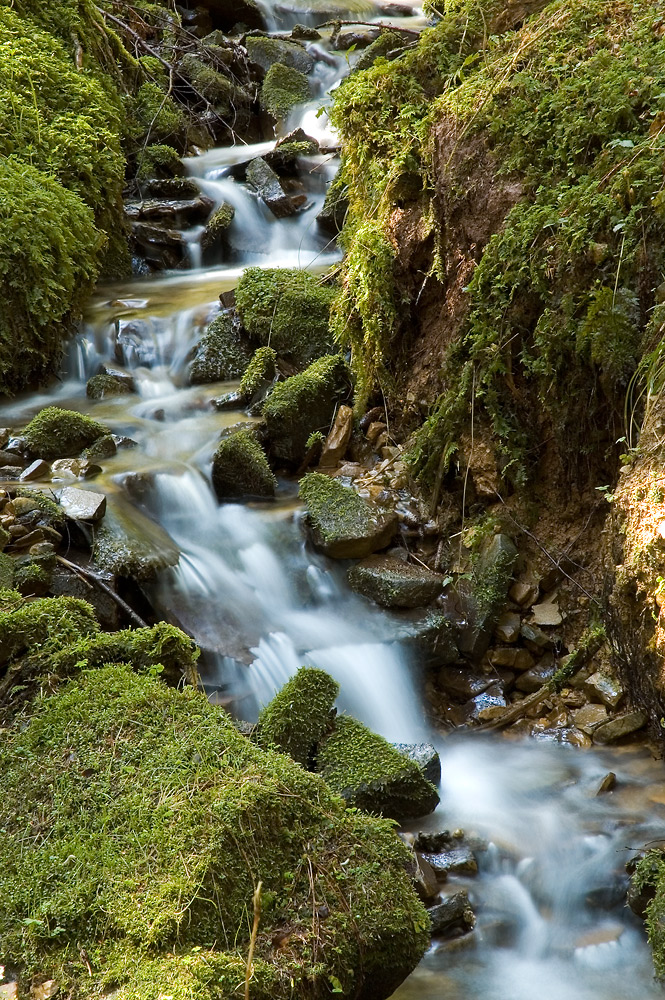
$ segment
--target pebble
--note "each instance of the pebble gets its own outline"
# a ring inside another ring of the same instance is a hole
[[[610,770],[603,778],[599,784],[596,792],[596,796],[612,791],[616,785],[616,774]]]

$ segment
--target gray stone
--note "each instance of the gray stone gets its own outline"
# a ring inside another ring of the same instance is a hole
[[[530,624],[524,624],[519,631],[528,649],[537,654],[552,644],[551,638],[537,626]]]
[[[0,451],[0,465],[5,466],[22,467],[24,463],[21,457],[14,453],[7,451]]]
[[[519,614],[508,612],[500,616],[495,627],[494,634],[498,641],[508,643],[515,643],[519,637],[521,623]]]
[[[471,698],[485,691],[495,680],[495,676],[479,674],[468,667],[445,666],[438,672],[438,683],[445,691],[458,697]]]
[[[414,885],[419,896],[425,902],[435,899],[438,895],[439,891],[439,886],[437,876],[433,868],[423,856],[416,853],[416,870],[413,876]]]
[[[310,73],[314,67],[314,60],[304,47],[296,42],[272,37],[268,38],[261,36],[257,37],[248,37],[246,41],[247,50],[252,61],[266,71],[276,62],[292,68],[306,75]]]
[[[475,719],[481,722],[489,721],[502,714],[502,710],[506,708],[507,704],[502,685],[497,683],[492,685],[483,692],[474,697],[471,702],[467,707],[467,716],[469,720]]]
[[[594,743],[604,745],[615,742],[624,737],[640,730],[646,724],[647,718],[643,711],[630,711],[611,719],[595,728],[592,737]]]
[[[412,744],[405,744],[398,743],[393,744],[398,751],[406,757],[418,765],[426,779],[436,786],[440,783],[441,777],[441,764],[439,754],[435,747],[428,743]]]
[[[620,683],[613,677],[600,671],[596,671],[587,680],[584,684],[584,690],[591,699],[600,701],[610,708],[616,708],[624,696],[624,691]]]
[[[608,717],[607,709],[604,705],[594,704],[588,704],[573,712],[573,719],[575,726],[583,732],[589,735],[599,725],[607,721]]]
[[[257,157],[248,164],[246,174],[247,181],[257,192],[259,196],[277,219],[292,215],[296,210],[291,199],[285,192],[278,176],[262,157]]]
[[[49,463],[41,459],[34,460],[20,475],[18,479],[22,482],[41,480],[50,478],[51,467]]]
[[[433,936],[444,936],[457,931],[467,932],[473,928],[475,921],[468,899],[468,894],[464,889],[445,897],[440,903],[428,909],[432,929],[431,932]]]
[[[416,648],[429,666],[441,666],[455,663],[459,658],[459,653],[455,642],[453,626],[445,614],[434,609],[423,612],[413,610],[395,614],[394,618],[399,624],[397,636],[402,643]]]
[[[51,471],[53,480],[64,480],[87,479],[92,478],[102,472],[102,468],[86,459],[59,459],[52,463]]]
[[[461,847],[456,849],[435,853],[424,853],[423,856],[428,862],[439,877],[445,878],[449,875],[476,875],[478,871],[478,863],[473,851],[466,847]]]
[[[6,481],[18,479],[20,467],[12,465],[8,466],[3,464],[0,468],[0,480]]]
[[[348,580],[352,589],[384,607],[395,608],[414,608],[430,605],[441,593],[444,586],[445,578],[422,567],[386,556],[371,556],[349,569]]]
[[[106,510],[106,495],[71,487],[65,487],[60,494],[59,501],[67,516],[73,520],[77,520],[89,522],[97,522],[104,517]]]

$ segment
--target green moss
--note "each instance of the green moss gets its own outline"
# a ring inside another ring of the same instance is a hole
[[[391,51],[403,49],[405,42],[404,37],[397,32],[384,31],[362,52],[354,68],[357,71],[365,70],[372,66],[379,59],[384,59]]]
[[[143,583],[154,581],[160,572],[176,564],[180,554],[171,541],[161,532],[148,534],[144,529],[151,527],[150,522],[139,526],[119,520],[115,520],[108,509],[104,521],[96,530],[93,548],[93,557],[96,565],[114,575]]]
[[[402,755],[389,743],[356,720],[348,717],[339,717],[334,728],[319,746],[317,763],[318,769],[332,789],[340,793],[350,806],[398,819],[423,815],[432,812],[439,801],[436,789],[426,780],[417,764]]]
[[[83,458],[86,458],[92,461],[100,461],[111,457],[115,455],[117,451],[117,447],[114,439],[111,434],[107,434],[98,439],[81,453]]]
[[[187,53],[180,62],[180,71],[185,78],[216,107],[219,112],[226,115],[231,113],[234,101],[237,97],[236,89],[231,81],[225,76],[203,62],[192,53]]]
[[[40,491],[26,487],[16,490],[16,496],[26,497],[30,499],[39,507],[41,514],[40,521],[49,525],[59,531],[65,524],[66,519],[64,511],[52,498]]]
[[[134,96],[127,98],[128,129],[129,137],[134,148],[141,150],[147,141],[157,144],[167,143],[181,147],[186,127],[186,120],[183,113],[164,88],[153,82],[146,82],[141,85]]]
[[[350,536],[361,535],[369,529],[373,523],[375,515],[373,508],[350,487],[344,486],[338,479],[319,473],[309,473],[300,481],[299,494],[307,506],[308,514],[325,541],[333,541],[342,531]]]
[[[145,147],[138,155],[136,177],[139,182],[155,178],[171,179],[183,176],[185,168],[177,151],[171,146],[163,144],[156,144]]]
[[[103,425],[82,414],[56,407],[47,407],[34,417],[24,430],[24,436],[31,452],[45,459],[49,459],[78,456],[84,448],[88,447],[99,438],[108,434],[108,429]]]
[[[646,908],[646,925],[653,956],[655,972],[660,978],[665,977],[665,856],[661,850],[650,850],[638,862],[632,880],[635,888],[648,891],[652,897]]]
[[[276,373],[276,365],[277,355],[272,347],[261,347],[254,354],[240,382],[240,393],[247,399],[251,399],[265,382],[270,382],[274,380]]]
[[[197,353],[190,367],[190,379],[193,384],[203,384],[236,379],[244,373],[249,363],[250,353],[244,342],[240,340],[234,326],[230,313],[220,313],[208,327],[198,346]]]
[[[271,452],[277,459],[296,464],[304,458],[310,433],[317,430],[328,431],[338,403],[348,397],[349,389],[348,369],[342,355],[329,355],[317,359],[304,371],[276,385],[263,405],[263,412],[271,445]]]
[[[281,119],[286,117],[293,107],[308,100],[310,96],[310,87],[306,76],[295,68],[289,67],[277,62],[270,67],[262,84],[260,95],[260,103],[274,118]]]
[[[47,594],[50,588],[52,573],[45,567],[34,561],[29,561],[16,567],[12,584],[19,593],[26,596],[43,596]]]
[[[13,586],[14,574],[14,559],[8,554],[4,552],[0,554],[0,593],[7,590],[11,590]]]
[[[131,393],[131,388],[128,384],[127,380],[115,378],[114,376],[103,373],[90,378],[86,386],[86,395],[92,399],[102,399],[108,396],[120,395],[124,394]]]
[[[332,338],[329,330],[330,308],[335,296],[334,290],[306,271],[295,269],[266,269],[252,267],[245,270],[236,288],[236,304],[241,319],[249,334],[262,344],[273,347],[278,354],[293,358],[298,363],[305,363],[329,351]]]
[[[30,721],[6,732],[0,750],[0,823],[2,842],[0,948],[18,958],[21,989],[35,972],[56,979],[62,991],[90,998],[114,988],[126,1000],[170,995],[179,1000],[207,1000],[243,992],[254,888],[262,882],[262,915],[255,955],[255,996],[277,1000],[324,995],[335,979],[346,994],[365,988],[387,997],[419,959],[429,942],[427,915],[411,888],[405,869],[410,855],[387,822],[348,812],[319,777],[306,772],[284,755],[261,750],[237,732],[228,716],[191,688],[180,692],[120,664],[86,672],[37,705]],[[274,934],[287,932],[285,948],[273,948]],[[316,907],[326,901],[325,920]]]
[[[219,243],[224,234],[231,224],[235,215],[235,208],[228,203],[224,202],[213,214],[207,223],[205,230],[201,237],[201,247],[204,251]]]
[[[84,637],[94,636],[98,633],[99,627],[92,608],[84,601],[66,597],[44,598],[25,604],[15,591],[0,591],[0,662],[5,663],[22,655],[36,653],[46,657],[66,645],[72,645]]]
[[[219,499],[237,499],[249,497],[270,498],[274,496],[277,484],[264,452],[252,431],[241,430],[224,437],[221,441],[213,457],[212,472],[212,484]]]
[[[339,686],[326,672],[310,667],[302,667],[280,690],[273,699],[262,711],[259,717],[259,745],[277,749],[287,754],[297,762],[307,767],[316,746],[331,727],[334,703],[339,693]]]

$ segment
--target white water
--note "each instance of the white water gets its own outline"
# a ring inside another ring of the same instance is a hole
[[[208,399],[233,386],[189,387],[186,377],[192,349],[218,308],[218,293],[233,287],[246,264],[326,267],[339,257],[312,224],[335,163],[322,156],[312,160],[311,207],[289,220],[274,220],[245,185],[233,178],[233,168],[272,147],[270,143],[211,151],[186,165],[215,202],[230,201],[237,210],[232,233],[233,258],[208,268],[159,276],[100,291],[91,307],[87,326],[73,343],[62,383],[3,408],[2,423],[18,425],[51,401],[91,413],[136,440],[138,447],[104,463],[106,475],[89,486],[108,490],[110,509],[139,509],[159,523],[181,551],[178,567],[165,573],[149,594],[163,615],[184,625],[204,650],[204,677],[216,696],[248,719],[303,662],[327,669],[342,685],[339,706],[390,738],[404,742],[428,737],[422,704],[421,669],[394,640],[392,619],[348,592],[342,565],[331,563],[306,547],[291,483],[283,483],[275,505],[218,505],[210,486],[210,461],[220,430],[246,415],[212,411]],[[663,993],[652,981],[652,968],[642,929],[620,900],[606,910],[589,905],[588,894],[619,879],[632,850],[664,834],[662,767],[643,754],[578,752],[559,746],[469,738],[440,744],[443,768],[442,803],[436,814],[418,825],[430,829],[461,827],[488,840],[478,878],[451,880],[467,887],[479,920],[475,933],[459,942],[434,947],[396,997],[423,1000],[652,1000]],[[88,403],[83,385],[104,360],[125,367],[136,379],[138,395]],[[312,3],[272,1],[269,5],[274,30],[315,19]],[[287,125],[301,124],[330,141],[325,116],[317,119],[314,101]],[[317,71],[320,91],[347,67],[338,56]],[[600,779],[610,768],[618,774],[617,791],[599,799],[593,795]],[[345,8],[380,17],[383,5],[365,0],[345,0]],[[145,477],[141,501],[131,499],[124,485],[134,472]]]

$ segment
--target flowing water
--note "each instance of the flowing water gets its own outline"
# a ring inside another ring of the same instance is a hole
[[[484,841],[477,878],[451,880],[466,886],[478,918],[475,933],[452,942],[436,944],[395,997],[460,1000],[615,1000],[660,997],[641,925],[625,908],[624,864],[636,849],[662,836],[665,804],[661,765],[645,751],[583,752],[556,745],[470,737],[443,741],[429,732],[422,704],[419,665],[397,639],[394,621],[347,590],[343,568],[310,551],[304,537],[294,483],[282,481],[275,504],[218,504],[210,485],[211,458],[222,428],[248,419],[244,412],[219,413],[209,401],[235,384],[190,387],[187,375],[195,344],[219,309],[218,294],[234,287],[245,266],[295,266],[324,270],[339,259],[339,251],[317,227],[316,218],[337,163],[332,152],[307,159],[301,169],[309,204],[293,218],[277,220],[237,176],[236,166],[271,149],[269,143],[212,150],[185,163],[188,171],[215,202],[229,201],[235,209],[225,260],[200,268],[199,227],[188,232],[191,269],[99,289],[79,336],[73,341],[60,380],[45,392],[18,399],[2,410],[2,423],[20,425],[45,405],[55,403],[93,414],[137,443],[104,463],[104,474],[89,486],[108,493],[110,521],[149,538],[152,547],[179,550],[178,565],[164,572],[147,595],[162,616],[188,630],[202,646],[204,678],[211,696],[248,720],[305,661],[329,671],[342,685],[339,705],[393,741],[430,739],[440,744],[443,774],[441,807],[416,829],[462,828]],[[272,30],[283,30],[297,23],[320,23],[318,11],[386,22],[386,3],[371,0],[261,0]],[[301,125],[331,150],[336,142],[321,106],[355,57],[329,51],[325,37],[315,45],[325,58],[316,63],[312,103],[291,115],[285,130]],[[105,362],[132,373],[138,394],[91,403],[85,396],[85,382]],[[596,797],[599,780],[611,768],[618,776],[616,791]],[[412,27],[425,23],[420,13],[396,22],[393,2],[389,20]]]

